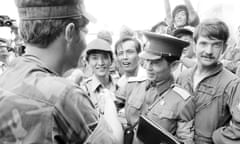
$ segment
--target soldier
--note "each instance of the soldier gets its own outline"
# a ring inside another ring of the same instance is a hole
[[[113,61],[113,56],[110,45],[109,43],[102,39],[97,38],[90,42],[87,47],[86,52],[86,58],[85,58],[93,72],[93,76],[90,77],[84,81],[80,84],[83,89],[87,92],[89,96],[96,108],[99,112],[99,114],[103,114],[104,101],[102,101],[102,97],[105,95],[100,94],[105,90],[110,90],[108,91],[112,93],[113,99],[115,99],[115,95],[114,94],[117,88],[113,78],[111,76],[109,70],[110,72],[110,67]]]
[[[83,0],[53,0],[49,1],[43,0],[16,0],[15,2],[18,8],[20,19],[20,32],[26,44],[26,54],[18,58],[12,62],[7,70],[0,78],[0,83],[1,87],[0,94],[0,143],[20,143],[24,144],[35,143],[41,143],[48,144],[57,143],[61,144],[66,143],[93,143],[97,144],[116,143],[121,143],[122,134],[121,133],[121,126],[117,118],[116,108],[109,94],[105,93],[105,104],[104,115],[99,119],[96,111],[93,107],[92,103],[84,91],[75,84],[65,79],[60,77],[63,73],[71,68],[76,67],[79,57],[86,46],[85,41],[85,36],[87,32],[86,26],[89,20],[89,16],[85,10]]]
[[[183,110],[183,119],[190,120],[194,119],[195,134],[194,138],[195,144],[236,144],[240,142],[240,128],[239,124],[240,120],[240,99],[239,95],[240,91],[240,82],[238,77],[225,69],[219,59],[227,47],[227,41],[229,37],[229,30],[227,26],[223,21],[216,19],[209,19],[201,23],[196,29],[194,35],[194,40],[196,45],[195,49],[197,61],[197,65],[181,74],[177,82],[195,96],[192,98]]]
[[[139,81],[135,81],[129,82],[129,85],[135,85],[135,88],[132,90],[126,103],[125,111],[127,120],[130,127],[134,127],[137,123],[140,115],[146,115],[150,119],[160,125],[172,134],[176,135],[179,141],[186,143],[192,143],[192,138],[193,134],[191,130],[192,128],[192,121],[186,123],[180,121],[179,113],[184,106],[185,102],[190,98],[190,94],[186,91],[178,86],[173,84],[173,77],[171,73],[171,65],[174,61],[179,59],[181,55],[182,49],[188,45],[188,43],[171,36],[167,35],[160,35],[152,33],[145,32],[145,36],[147,37],[148,41],[144,50],[140,55],[145,61],[145,67],[147,71],[148,80]],[[134,143],[138,143],[138,139],[134,139]],[[146,135],[152,135],[147,133],[146,133]]]

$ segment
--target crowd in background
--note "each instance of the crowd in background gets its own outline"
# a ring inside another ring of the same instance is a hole
[[[185,5],[177,5],[172,11],[170,5],[169,0],[164,0],[164,4],[166,14],[166,18],[156,24],[151,28],[149,28],[149,31],[161,34],[168,34],[176,36],[173,32],[177,29],[182,28],[188,29],[192,33],[194,32],[194,28],[198,25],[200,21],[199,17],[197,13],[194,9],[190,1],[188,0],[184,0]],[[15,36],[11,39],[1,38],[2,51],[9,51],[3,53],[1,57],[1,62],[5,65],[10,61],[16,57],[23,54],[25,48],[24,43],[20,36],[18,32],[18,28],[15,21],[12,24],[8,26],[11,30],[11,33]],[[240,77],[240,68],[239,64],[240,54],[239,56],[240,48],[240,25],[237,30],[238,35],[236,40],[232,40],[228,42],[228,47],[222,56],[221,59],[225,67]],[[119,32],[119,39],[126,36],[132,37],[137,39],[140,42],[142,50],[144,48],[144,44],[146,41],[146,39],[142,33],[144,31],[132,29],[125,25],[123,25]],[[113,42],[115,42],[118,40],[113,40],[113,32],[106,30],[101,30],[97,33],[97,37],[107,41],[111,46],[113,52],[115,50]],[[84,74],[82,76],[86,78],[91,75],[91,71],[88,66],[86,61],[84,60],[84,56],[81,56],[79,60],[79,67]],[[117,77],[119,77],[122,75],[122,71],[116,59],[114,59],[114,62],[111,68],[111,72]],[[185,65],[188,67],[194,63],[190,63]],[[194,51],[191,55],[190,58],[194,57]],[[189,43],[193,43],[193,40],[184,40],[188,41],[192,41]],[[190,52],[192,48],[188,48]],[[2,66],[3,70],[5,66]],[[68,75],[69,73],[65,74]],[[84,72],[87,71],[87,73]]]

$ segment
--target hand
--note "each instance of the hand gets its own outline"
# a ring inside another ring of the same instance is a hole
[[[79,69],[75,69],[75,71],[74,69],[70,76],[66,77],[67,79],[77,84],[80,84],[84,77],[84,76],[83,72]]]

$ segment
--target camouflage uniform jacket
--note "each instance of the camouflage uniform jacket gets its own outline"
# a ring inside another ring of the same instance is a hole
[[[1,84],[0,95],[0,144],[21,143],[21,144],[40,143],[46,144],[59,143],[71,144],[80,143],[113,143],[113,140],[109,132],[108,126],[104,120],[98,120],[98,117],[92,103],[80,88],[76,85],[62,78],[57,76],[57,74],[47,68],[37,57],[27,55],[18,58],[10,64],[9,68],[6,71],[0,78],[0,86]]]
[[[223,68],[222,64],[218,64],[214,70],[207,76],[200,81],[194,91],[193,84],[193,75],[196,69],[196,67],[187,70],[181,75],[177,81],[181,86],[189,91],[193,96],[193,97],[188,103],[182,112],[183,119],[190,120],[194,119],[195,134],[194,139],[196,144],[214,144],[212,143],[221,144],[235,144],[240,143],[240,86],[240,82],[238,77],[227,70]]]

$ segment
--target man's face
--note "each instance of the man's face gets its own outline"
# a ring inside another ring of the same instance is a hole
[[[175,27],[180,27],[185,26],[187,22],[187,18],[186,13],[183,9],[182,11],[177,12],[174,18],[174,24],[177,26]]]
[[[218,62],[221,55],[222,54],[225,47],[225,46],[222,40],[214,39],[209,39],[208,37],[200,36],[199,37],[196,44],[195,51],[198,62],[201,66],[207,67],[212,66]]]
[[[96,53],[90,53],[88,60],[89,65],[93,71],[93,72],[96,76],[103,77],[109,75],[109,73],[110,67],[112,63],[111,61],[110,54],[106,52],[98,52]]]
[[[120,65],[126,73],[127,72],[134,72],[137,68],[139,64],[139,57],[136,49],[136,45],[134,41],[129,40],[124,42],[117,48],[117,57],[119,61]]]
[[[85,38],[87,33],[87,28],[85,27],[83,28],[81,28],[78,32],[76,29],[76,34],[75,32],[74,37],[71,43],[70,44],[71,50],[71,54],[69,56],[68,61],[70,61],[71,68],[72,67],[76,67],[78,65],[78,61],[80,56],[86,47],[86,42]]]
[[[169,66],[167,61],[163,58],[162,59],[152,60],[145,60],[144,63],[144,67],[146,68],[147,72],[148,79],[151,81],[156,81],[156,82],[164,80],[168,78],[170,74],[170,66]]]
[[[194,41],[191,35],[184,35],[180,37],[180,39],[186,41],[190,43],[189,46],[185,47],[182,52],[182,57],[186,57],[190,58],[194,56],[194,52],[193,49],[194,45]]]

